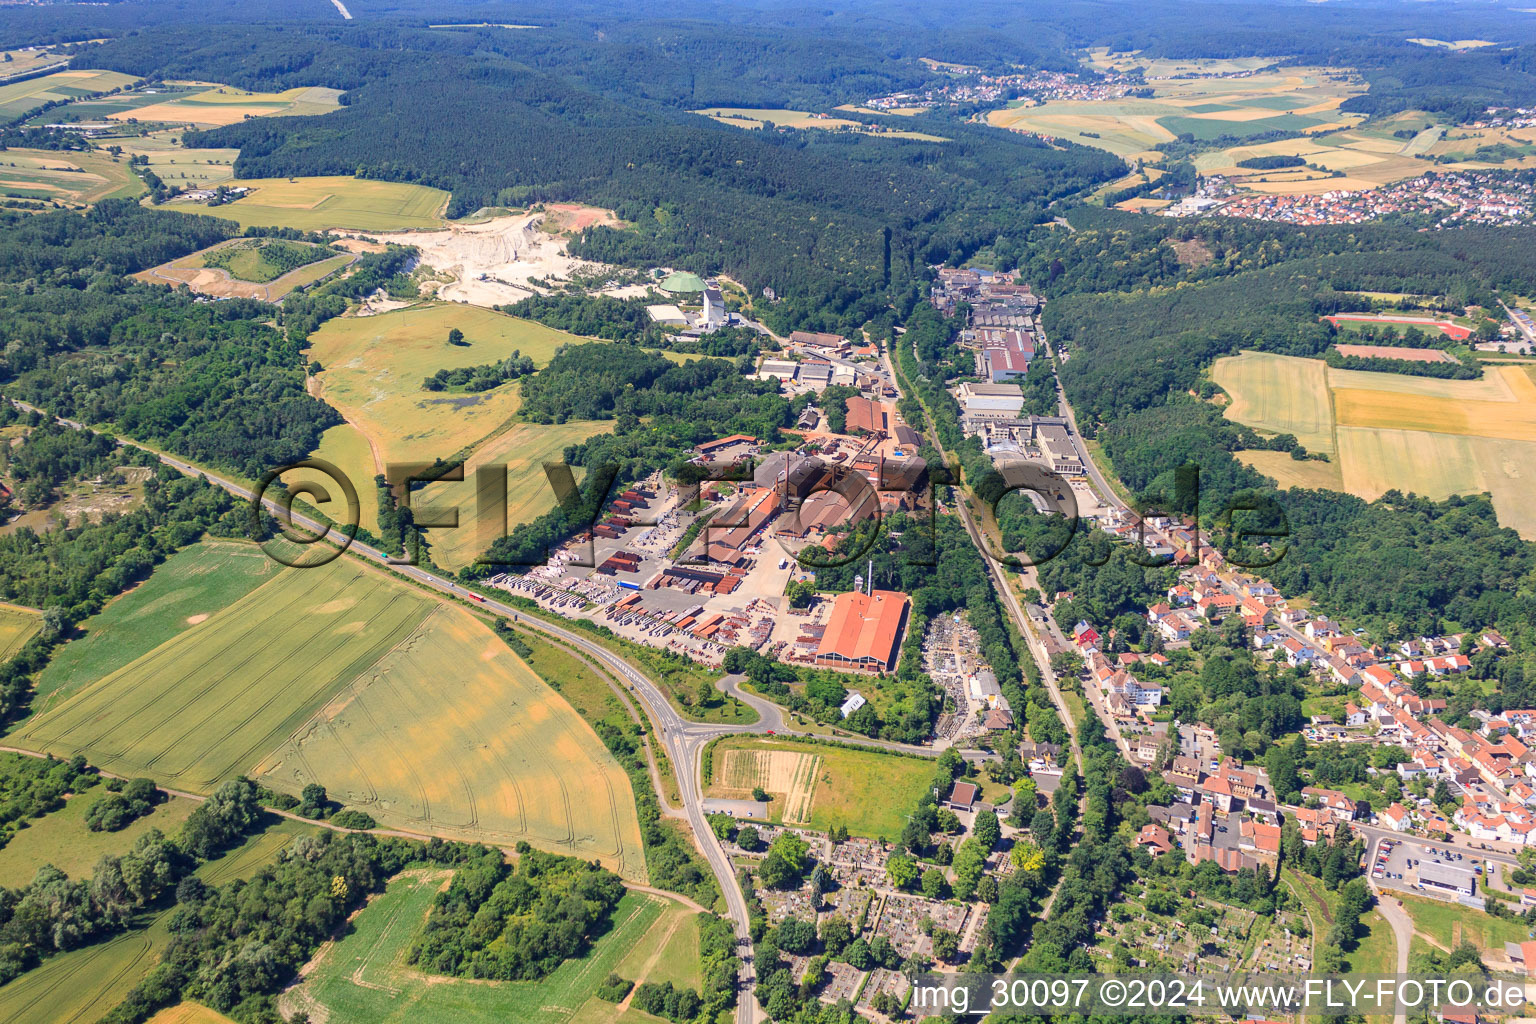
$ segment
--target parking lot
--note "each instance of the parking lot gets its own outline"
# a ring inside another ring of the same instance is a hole
[[[1442,890],[1420,885],[1418,874],[1420,866],[1426,864],[1443,864],[1480,873],[1482,861],[1473,854],[1424,845],[1410,839],[1380,838],[1367,852],[1367,868],[1371,879],[1378,887],[1443,899],[1453,898]]]

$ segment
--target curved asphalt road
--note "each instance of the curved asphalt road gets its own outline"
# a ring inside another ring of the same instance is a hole
[[[581,650],[607,667],[644,703],[677,770],[680,797],[698,844],[717,879],[743,949],[741,983],[737,1012],[737,1024],[753,1024],[759,1018],[754,991],[755,975],[750,949],[747,906],[726,853],[705,819],[702,808],[701,759],[704,745],[716,736],[739,732],[767,732],[770,715],[782,724],[774,705],[750,695],[738,694],[762,715],[757,725],[748,728],[688,722],[673,709],[656,683],[610,650],[577,633],[527,615],[493,598],[476,595],[475,604]],[[452,581],[414,565],[391,564],[386,553],[354,539],[347,551],[448,596],[469,598],[470,591]],[[118,437],[119,443],[147,451],[169,466],[189,476],[198,476],[249,502],[256,494],[244,485],[147,446]],[[329,535],[329,528],[299,512],[291,512],[291,521],[318,535]],[[281,516],[282,509],[274,498],[262,497],[264,507]],[[89,429],[80,423],[55,416],[56,422],[77,430]],[[47,415],[46,411],[12,399],[17,409]]]
[[[672,706],[659,686],[626,660],[587,637],[518,610],[491,597],[475,594],[474,602],[483,608],[580,650],[603,664],[642,701],[677,771],[680,798],[698,844],[717,879],[740,942],[743,964],[737,1014],[738,1024],[752,1024],[762,1017],[755,1000],[755,971],[750,950],[747,907],[729,858],[704,817],[701,779],[703,748],[715,737],[741,733],[807,735],[785,725],[782,707],[740,689],[741,675],[727,675],[722,681],[722,690],[753,708],[760,718],[754,725],[742,726],[693,722],[683,718]],[[469,598],[471,591],[448,579],[415,565],[390,563],[386,553],[354,539],[347,551],[447,596]],[[244,485],[147,446],[118,437],[119,443],[147,451],[169,466],[189,476],[198,476],[246,501],[254,500],[254,492]],[[932,757],[934,749],[854,736],[837,736],[837,742]],[[301,513],[291,512],[291,521],[318,535],[329,528]],[[971,761],[997,760],[998,754],[967,750],[961,754]],[[271,512],[282,514],[277,500],[263,496],[263,505]],[[78,430],[90,429],[77,422],[57,417],[57,422]],[[967,516],[967,523],[989,563],[990,559]],[[1073,750],[1080,768],[1082,759],[1073,732]],[[17,407],[47,415],[44,411],[17,401]],[[1060,706],[1060,697],[1051,678],[1050,690]],[[1072,727],[1071,715],[1062,707],[1062,718]],[[1022,621],[1022,611],[1012,608]],[[1049,677],[1048,662],[1042,662]]]

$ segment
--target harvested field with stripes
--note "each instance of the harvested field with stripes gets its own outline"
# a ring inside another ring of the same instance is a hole
[[[783,801],[782,820],[788,824],[808,824],[817,777],[822,761],[818,755],[787,750],[751,750],[730,749],[722,751],[717,778],[722,786],[748,794],[757,786]]]
[[[898,755],[880,751],[762,736],[738,735],[716,741],[712,746],[711,772],[704,781],[706,797],[729,799],[749,798],[753,786],[760,786],[774,797],[769,806],[769,820],[787,824],[803,824],[822,832],[841,824],[853,835],[894,838],[900,833],[907,810],[931,783],[934,773],[934,759]]]

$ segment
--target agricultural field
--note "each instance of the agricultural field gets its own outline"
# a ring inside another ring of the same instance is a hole
[[[197,202],[172,200],[165,208],[235,220],[243,228],[254,226],[276,226],[318,231],[337,228],[379,231],[434,228],[443,225],[448,193],[426,186],[338,176],[241,180],[239,184],[254,191],[242,198],[213,208]]]
[[[65,70],[53,74],[0,86],[0,120],[12,120],[32,109],[53,101],[77,99],[106,92],[129,85],[138,80],[134,76],[110,71],[88,70]]]
[[[1291,458],[1289,453],[1258,450],[1241,452],[1238,457],[1243,463],[1276,480],[1281,488],[1329,489],[1339,491],[1344,491],[1343,480],[1337,459],[1327,462],[1311,460],[1298,461]]]
[[[1441,169],[1514,168],[1536,166],[1536,133],[1529,129],[1486,128],[1449,128],[1421,113],[1408,111],[1369,124],[1293,139],[1250,145],[1241,145],[1197,155],[1194,162],[1201,173],[1223,175],[1242,187],[1269,193],[1302,193],[1373,188]],[[1321,171],[1303,167],[1256,171],[1237,166],[1240,160],[1274,155],[1298,156]],[[1523,154],[1500,163],[1474,162],[1472,158],[1479,147],[1503,145]],[[1447,157],[1453,162],[1442,164],[1431,163],[1419,157]]]
[[[0,196],[46,200],[70,206],[88,205],[104,199],[133,197],[145,191],[143,183],[130,169],[126,159],[116,159],[104,152],[57,151],[16,148],[0,151]]]
[[[564,448],[613,429],[613,421],[574,421],[555,425],[516,424],[477,447],[465,466],[465,481],[430,484],[421,488],[420,504],[459,508],[459,529],[425,531],[434,563],[455,570],[470,563],[506,532],[555,508],[557,501],[542,465],[563,461]],[[494,477],[487,481],[491,488],[483,493],[477,483],[477,471],[482,467],[506,466],[505,497],[497,495]],[[494,510],[504,499],[505,517],[478,514],[481,509]],[[585,467],[572,467],[573,476],[579,486],[585,478]]]
[[[109,94],[84,98],[43,112],[25,122],[30,125],[40,125],[66,123],[89,123],[100,124],[112,119],[121,120],[132,119],[136,110],[199,91],[196,87],[174,87],[161,85],[154,88],[131,89]]]
[[[40,713],[90,683],[116,672],[179,634],[198,626],[273,577],[281,568],[252,543],[209,539],[187,546],[157,567],[147,580],[110,602],[102,611],[80,623],[81,634],[57,649],[38,678],[34,699],[34,713]]]
[[[0,603],[0,663],[7,660],[42,628],[42,614],[37,610],[7,603]]]
[[[808,825],[823,832],[835,824],[844,824],[851,834],[873,837],[898,835],[904,822],[905,811],[932,782],[933,761],[836,746],[737,735],[720,741],[713,747],[713,777],[705,780],[707,796],[734,799],[748,798],[752,787],[767,778],[770,784],[762,787],[776,797],[768,806],[771,821],[788,821],[790,814],[805,816],[804,805],[809,802]]]
[[[99,767],[122,775],[151,777],[168,786],[205,792],[245,771],[294,732],[343,685],[371,667],[414,631],[435,604],[431,599],[347,558],[321,567],[285,570],[193,628],[182,632],[117,671],[84,686],[11,734],[17,745],[70,757],[80,752]]]
[[[476,617],[445,605],[432,612],[409,639],[352,681],[279,747],[256,764],[251,776],[269,787],[297,794],[307,782],[321,781],[334,799],[366,811],[385,825],[454,838],[511,845],[521,839],[558,852],[600,860],[629,879],[645,880],[645,866],[630,781],[588,726]]]
[[[191,148],[180,145],[181,133],[178,129],[137,136],[127,136],[102,141],[106,144],[118,146],[126,156],[145,156],[148,161],[148,168],[170,188],[199,188],[229,182],[233,175],[233,164],[239,155],[239,150],[231,148]]]
[[[33,47],[25,49],[0,50],[0,54],[10,59],[3,64],[5,78],[28,74],[42,68],[68,60],[44,47]]]
[[[924,141],[941,142],[950,141],[945,138],[924,133],[901,130],[881,130],[864,122],[795,110],[781,109],[714,107],[691,111],[709,117],[723,124],[750,130],[760,129],[764,121],[776,126],[805,129],[844,130],[873,136],[915,139]]]
[[[1536,166],[1536,128],[1509,128],[1500,126],[1483,128],[1449,127],[1439,137],[1431,140],[1423,152],[1432,157],[1442,157],[1456,161],[1471,162],[1477,167],[1523,168]],[[1494,160],[1480,161],[1476,152],[1483,147],[1505,147],[1511,152],[1504,154],[1510,158],[1500,161]]]
[[[10,1024],[93,1024],[124,999],[131,989],[150,972],[171,939],[169,924],[173,911],[167,911],[150,920],[147,927],[129,931],[108,940],[53,956],[37,967],[0,988],[0,1019]]]
[[[657,1019],[595,998],[595,990],[611,971],[636,981],[688,980],[687,962],[697,960],[697,931],[685,925],[693,916],[671,901],[647,894],[628,892],[613,913],[612,925],[583,959],[566,962],[538,982],[481,982],[421,973],[404,962],[406,953],[438,890],[448,882],[448,872],[415,870],[400,875],[355,918],[348,933],[337,942],[327,943],[303,971],[304,982],[281,997],[284,1012],[308,1011],[311,1019],[336,1024],[471,1024],[516,1021],[520,1024],[640,1024]]]
[[[1495,43],[1486,40],[1468,39],[1449,41],[1430,38],[1411,38],[1406,41],[1408,42],[1427,47],[1438,48],[1444,48],[1460,50],[1471,49],[1495,45]]]
[[[1294,434],[1309,451],[1328,453],[1334,452],[1332,407],[1327,385],[1328,367],[1322,361],[1249,352],[1217,361],[1212,372],[1213,380],[1231,396],[1233,402],[1226,410],[1226,417],[1264,431]]]
[[[477,307],[455,304],[425,304],[373,316],[333,318],[311,336],[309,356],[324,368],[316,378],[321,395],[378,447],[385,461],[447,459],[492,434],[509,421],[521,403],[518,387],[503,385],[485,392],[464,394],[425,391],[421,381],[438,370],[472,366],[505,359],[516,350],[545,366],[559,346],[580,340],[542,325]],[[467,345],[448,345],[447,337],[452,328],[462,331]]]
[[[1054,101],[1035,106],[1018,105],[989,113],[988,122],[1001,127],[1062,138],[1129,157],[1157,160],[1161,157],[1152,147],[1188,133],[1198,140],[1256,135],[1275,130],[1295,130],[1316,133],[1346,127],[1360,121],[1359,115],[1342,115],[1337,108],[1344,100],[1365,90],[1363,83],[1353,76],[1313,66],[1260,71],[1245,78],[1172,77],[1176,75],[1208,75],[1260,69],[1273,62],[1257,58],[1247,61],[1152,61],[1144,72],[1155,93],[1152,99],[1121,98],[1107,101]],[[1142,65],[1134,58],[1111,58],[1101,52],[1096,59],[1104,67]]]
[[[374,477],[381,471],[376,465],[374,453],[367,438],[349,422],[328,428],[322,435],[320,445],[310,456],[333,464],[350,479],[357,491],[359,500],[359,526],[379,535],[378,503],[374,487]],[[319,504],[312,495],[305,495],[301,500],[340,523],[346,520],[346,504],[344,496],[338,493],[335,484],[328,481],[325,475],[304,470],[296,470],[284,475],[284,481],[292,488],[303,482],[315,482],[325,487],[331,500]]]
[[[231,1019],[203,1005],[189,1002],[175,1005],[161,1010],[148,1020],[148,1024],[235,1024]]]
[[[44,864],[51,864],[73,878],[88,878],[100,857],[105,854],[121,855],[129,851],[138,838],[154,828],[173,836],[197,805],[196,801],[182,797],[171,797],[151,812],[118,831],[90,831],[85,820],[89,807],[107,794],[107,789],[98,785],[82,793],[69,797],[61,808],[31,821],[0,850],[0,886],[15,888],[26,885]]]
[[[205,793],[234,775],[249,774],[274,788],[296,792],[317,780],[339,801],[365,809],[387,825],[469,841],[514,842],[521,838],[547,849],[603,860],[633,880],[646,874],[629,780],[589,727],[479,620],[349,558],[320,567],[285,571],[100,679],[87,683],[11,733],[15,745],[71,756],[79,752],[109,772],[148,776],[173,787]],[[161,631],[193,599],[159,612]]]
[[[279,240],[236,238],[141,272],[133,277],[152,283],[184,284],[193,291],[221,298],[235,297],[277,301],[295,288],[309,285],[346,266],[356,258],[352,254],[336,253],[321,246]],[[270,255],[278,244],[288,251],[295,249],[308,250],[311,261],[297,267],[273,260]]]
[[[469,455],[464,482],[442,482],[422,488],[421,503],[459,506],[461,529],[428,531],[435,562],[453,569],[468,563],[498,534],[498,525],[482,526],[474,512],[481,500],[495,497],[476,493],[476,469],[483,465],[507,465],[506,521],[509,528],[552,509],[555,497],[544,476],[542,462],[560,460],[564,447],[613,428],[612,422],[576,422],[542,427],[511,422],[520,404],[520,386],[514,381],[485,392],[466,394],[426,392],[421,380],[444,368],[480,365],[505,358],[516,350],[545,366],[559,346],[583,340],[538,324],[474,306],[437,303],[372,316],[333,318],[312,336],[310,356],[325,367],[315,380],[319,392],[347,418],[349,424],[328,430],[316,455],[334,463],[353,480],[363,504],[363,526],[378,529],[372,480],[387,464]],[[447,334],[454,327],[463,332],[468,345],[448,345]]]
[[[814,791],[822,764],[821,756],[809,752],[778,749],[723,749],[718,752],[719,763],[714,772],[714,783],[725,789],[748,794],[758,787],[782,801],[781,820],[787,824],[804,825],[809,822]]]
[[[1330,368],[1320,361],[1249,352],[1217,361],[1212,376],[1234,399],[1225,411],[1227,417],[1265,432],[1293,432],[1309,450],[1331,453],[1332,463],[1294,462],[1281,453],[1243,452],[1238,457],[1286,486],[1330,486],[1372,501],[1392,488],[1439,499],[1455,494],[1489,493],[1501,522],[1529,538],[1536,538],[1536,481],[1528,470],[1536,458],[1536,365],[1488,366],[1481,380],[1452,380]]]
[[[1204,59],[1184,59],[1140,56],[1140,51],[1113,53],[1107,48],[1101,47],[1087,50],[1089,63],[1097,70],[1128,72],[1139,68],[1146,80],[1171,78],[1176,76],[1233,74],[1257,71],[1270,66],[1276,62],[1274,58],[1257,57]]]
[[[324,114],[339,108],[340,90],[322,87],[301,87],[278,93],[253,93],[230,86],[220,85],[198,91],[161,98],[157,102],[109,114],[110,120],[183,124],[201,127],[217,127],[260,116],[286,116]]]

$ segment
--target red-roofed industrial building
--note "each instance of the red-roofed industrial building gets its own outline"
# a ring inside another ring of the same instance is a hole
[[[829,622],[821,639],[814,660],[815,666],[871,673],[893,670],[909,605],[908,596],[898,592],[878,590],[871,594],[845,593],[837,596]]]

